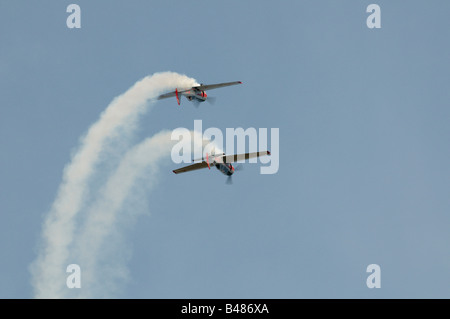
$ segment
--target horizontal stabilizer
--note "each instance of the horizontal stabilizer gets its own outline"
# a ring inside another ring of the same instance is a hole
[[[210,158],[213,158],[220,157],[226,154],[222,152],[223,153],[219,153],[215,154],[216,153],[208,154],[209,159]],[[194,162],[202,161],[204,161],[207,159],[204,157],[200,158],[191,160]]]

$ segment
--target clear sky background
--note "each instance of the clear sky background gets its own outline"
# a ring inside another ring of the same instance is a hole
[[[225,185],[225,176],[211,169],[175,176],[171,170],[179,166],[169,162],[160,169],[158,187],[147,194],[147,205],[134,223],[124,230],[123,235],[130,257],[127,265],[131,279],[114,295],[123,298],[450,298],[450,107],[450,26],[448,1],[136,1],[0,1],[0,298],[33,298],[30,265],[36,256],[44,219],[56,195],[63,169],[84,133],[116,95],[120,95],[142,77],[165,70],[186,74],[204,84],[242,80],[244,85],[207,92],[218,99],[214,106],[204,103],[197,109],[184,98],[181,109],[173,98],[158,102],[150,113],[141,118],[136,143],[164,129],[193,128],[195,118],[203,120],[203,128],[280,128],[280,170],[274,175],[259,175],[259,164],[248,164],[234,176],[234,185]],[[81,6],[81,29],[66,28],[66,8],[71,2]],[[366,285],[366,266],[377,263],[381,268],[381,289],[370,289]],[[366,8],[371,2],[381,6],[381,29],[368,29]]]

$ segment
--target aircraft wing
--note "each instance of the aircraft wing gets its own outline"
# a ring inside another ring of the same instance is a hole
[[[159,97],[158,95],[158,100],[166,98],[173,97],[177,94],[176,93],[175,91],[168,93],[160,95]]]
[[[204,162],[194,164],[180,168],[180,169],[173,170],[174,173],[177,174],[186,172],[200,169],[208,167],[208,166],[207,162],[203,161]]]
[[[192,88],[198,89],[202,91],[212,90],[213,89],[229,86],[233,85],[242,84],[242,82],[240,81],[236,81],[234,82],[229,82],[216,84],[206,85],[202,84],[199,86],[194,87]]]
[[[265,151],[261,152],[256,152],[241,154],[233,155],[229,155],[223,156],[221,157],[224,163],[233,163],[239,161],[257,157],[261,156],[270,155],[270,151]]]
[[[159,95],[157,99],[159,100],[162,99],[173,97],[177,95],[177,93],[179,94],[193,89],[197,89],[203,91],[219,88],[233,85],[242,84],[242,82],[240,81],[236,81],[234,82],[230,82],[215,84],[209,85],[205,85],[201,84],[201,85],[181,90],[177,91],[178,90],[167,93]]]
[[[193,88],[188,88],[190,89],[178,90],[171,92],[163,94],[158,96],[158,100],[167,98],[176,96],[178,92],[178,94],[180,94],[187,91],[191,90]]]

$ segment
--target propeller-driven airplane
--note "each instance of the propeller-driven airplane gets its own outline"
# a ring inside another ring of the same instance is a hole
[[[235,171],[235,167],[231,163],[239,161],[266,155],[270,155],[270,151],[264,151],[262,152],[255,152],[243,154],[233,155],[226,155],[224,153],[217,155],[214,154],[210,155],[206,154],[206,158],[201,158],[202,162],[197,163],[174,170],[172,171],[176,174],[182,173],[186,172],[200,169],[208,167],[210,170],[212,165],[214,166],[225,175],[228,176],[227,183],[231,183],[231,177]]]
[[[193,101],[197,107],[201,102],[207,101],[207,95],[205,91],[214,89],[233,85],[242,84],[242,81],[236,81],[234,82],[230,82],[215,84],[208,85],[200,84],[199,86],[195,86],[190,88],[179,90],[176,87],[175,91],[163,94],[158,97],[158,100],[167,98],[175,96],[177,100],[179,106],[181,101],[181,96],[185,96],[189,101]]]

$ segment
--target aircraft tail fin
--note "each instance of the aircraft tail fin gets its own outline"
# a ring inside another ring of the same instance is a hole
[[[178,105],[180,105],[180,97],[177,89],[176,87],[175,93]]]
[[[225,153],[221,152],[223,153],[217,153],[217,154],[213,152],[210,154],[205,154],[208,156],[206,157],[205,157],[194,159],[191,160],[194,162],[207,161],[207,157],[213,158],[215,160],[216,158],[221,157],[225,155]]]

